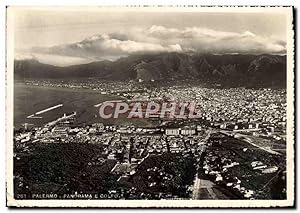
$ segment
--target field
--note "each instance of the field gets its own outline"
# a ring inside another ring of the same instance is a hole
[[[191,186],[196,171],[193,158],[189,157],[184,158],[180,155],[166,153],[160,156],[154,155],[147,158],[143,163],[138,166],[136,174],[131,177],[126,181],[117,181],[120,175],[111,172],[118,160],[110,159],[106,159],[106,155],[102,154],[104,147],[100,144],[80,144],[72,143],[68,144],[48,143],[35,143],[27,145],[30,151],[27,152],[21,149],[15,148],[14,152],[16,155],[14,158],[14,185],[14,189],[16,198],[21,195],[25,198],[32,198],[37,194],[55,194],[61,199],[71,199],[65,195],[84,194],[91,194],[93,199],[95,194],[108,194],[113,191],[120,196],[130,199],[154,199],[172,197],[189,198],[190,193],[187,189]]]
[[[211,171],[218,171],[222,176],[224,178],[222,182],[219,182],[220,185],[224,185],[227,189],[231,189],[233,193],[238,194],[238,190],[232,186],[230,187],[226,187],[226,183],[237,183],[237,180],[241,181],[240,186],[254,191],[254,197],[257,199],[285,199],[285,194],[282,190],[286,187],[284,171],[286,170],[285,155],[277,155],[271,154],[252,145],[243,141],[231,137],[214,134],[210,139],[211,145],[208,147],[205,160]],[[265,165],[269,167],[277,166],[279,170],[269,173],[264,173],[258,169],[254,169],[252,165],[253,162],[261,162],[261,165]],[[224,170],[225,166],[234,162],[239,164],[229,167]],[[215,175],[211,175],[212,180],[215,180]]]
[[[38,143],[29,145],[30,152],[24,152],[15,150],[14,167],[15,197],[21,194],[31,199],[34,194],[43,194],[56,193],[61,199],[64,194],[85,193],[107,193],[111,188],[115,188],[116,181],[110,172],[116,162],[115,160],[105,160],[102,164],[97,166],[89,165],[89,162],[98,162],[98,159],[103,157],[101,154],[104,148],[100,145],[88,144],[49,144]]]
[[[191,156],[183,156],[179,154],[165,153],[161,155],[151,155],[138,167],[137,171],[127,184],[134,187],[134,193],[135,199],[150,199],[173,198],[187,198],[189,199],[191,195],[191,191],[189,191],[189,187],[193,184],[193,180],[196,172],[195,163],[195,159]]]

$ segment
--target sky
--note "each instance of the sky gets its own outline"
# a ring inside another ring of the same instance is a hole
[[[250,13],[206,12],[150,11],[106,10],[102,9],[84,10],[52,10],[45,8],[43,9],[28,9],[17,12],[14,19],[15,51],[16,58],[33,57],[42,62],[62,66],[85,63],[100,60],[115,60],[121,57],[133,54],[164,52],[193,52],[219,54],[261,54],[265,53],[274,54],[286,54],[286,18],[284,14],[276,13]]]

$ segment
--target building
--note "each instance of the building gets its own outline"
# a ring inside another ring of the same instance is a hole
[[[66,137],[68,136],[68,132],[69,128],[67,127],[63,127],[57,126],[53,128],[52,131],[52,136],[57,137],[62,137],[66,136]]]
[[[89,133],[93,134],[97,132],[97,131],[96,127],[90,127],[89,129]]]
[[[168,135],[179,135],[180,133],[180,129],[178,128],[168,128],[167,130],[166,128],[165,134]]]
[[[180,131],[181,133],[181,135],[192,135],[196,134],[196,130],[195,129],[185,128]]]

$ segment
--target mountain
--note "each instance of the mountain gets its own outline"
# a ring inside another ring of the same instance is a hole
[[[36,60],[15,60],[14,69],[15,79],[26,78],[73,78],[94,77],[109,80],[136,80],[140,79],[146,81],[154,80],[159,81],[182,79],[196,79],[205,82],[220,83],[235,86],[261,85],[266,86],[285,86],[286,78],[286,56],[270,55],[223,55],[201,54],[173,53],[159,53],[161,54],[133,55],[121,58],[115,61],[102,61],[64,67],[60,67],[41,63]]]

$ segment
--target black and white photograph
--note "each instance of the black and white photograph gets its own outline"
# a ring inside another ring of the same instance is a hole
[[[6,163],[7,205],[17,207],[122,207],[148,208],[173,207],[177,208],[226,207],[291,207],[295,205],[294,94],[294,44],[293,7],[246,7],[224,6],[206,7],[189,6],[58,7],[8,6],[6,10],[7,19],[6,122]]]

